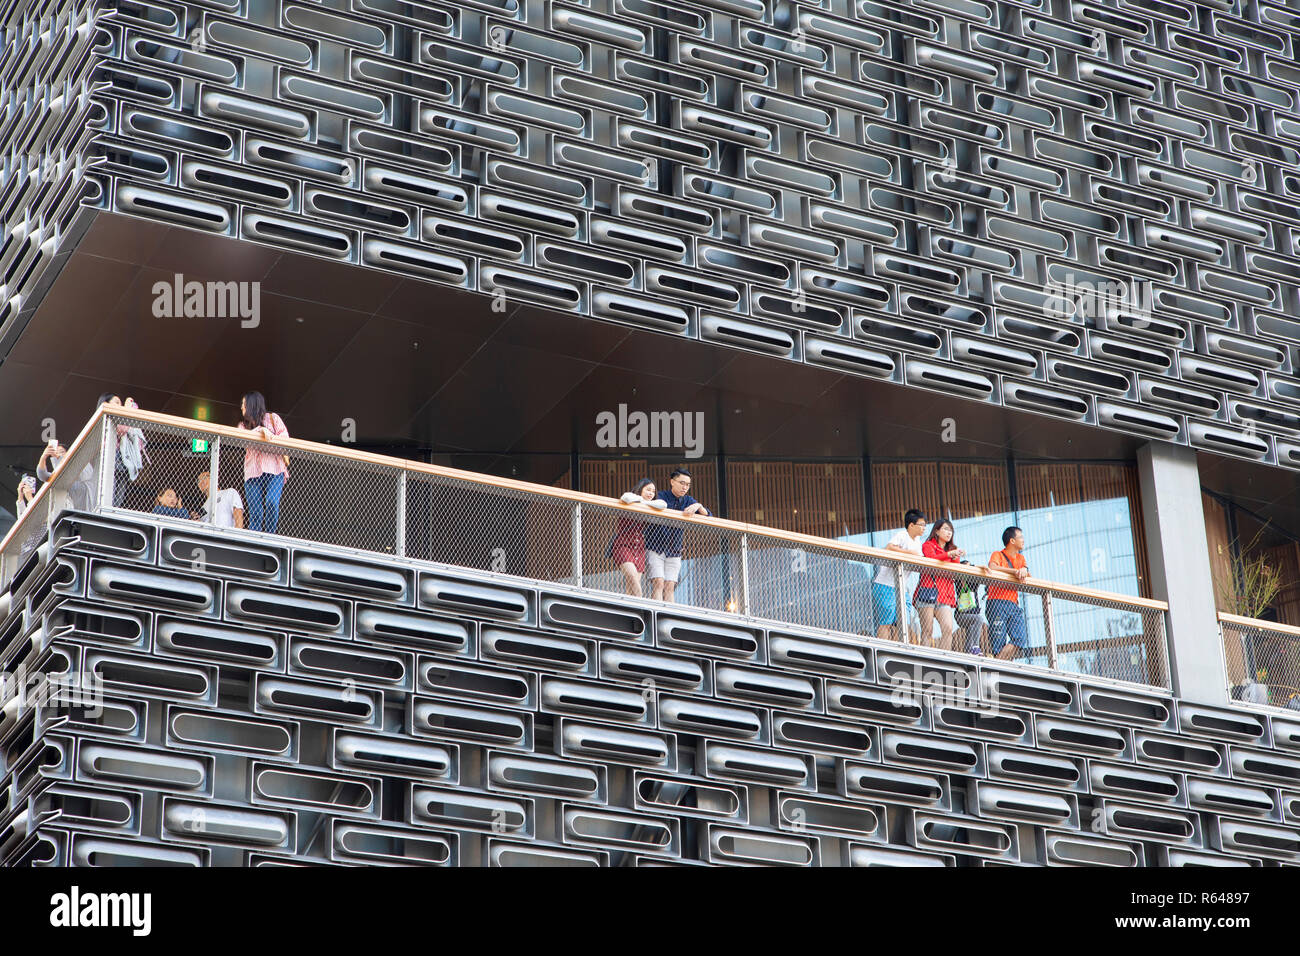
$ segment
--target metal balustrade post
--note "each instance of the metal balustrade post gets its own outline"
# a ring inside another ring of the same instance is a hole
[[[1054,629],[1052,599],[1051,593],[1045,591],[1041,596],[1042,602],[1048,664],[1050,669],[1057,670],[1057,655],[1056,640]]]
[[[402,469],[398,475],[396,506],[395,554],[400,557],[406,555],[406,512],[408,472]]]
[[[582,528],[581,503],[574,503],[571,534],[572,552],[571,557],[575,586],[581,587],[583,583],[582,566]]]
[[[209,487],[207,505],[208,513],[205,523],[215,525],[217,510],[217,497],[220,492],[220,436],[213,438],[209,444]]]
[[[905,591],[906,579],[905,565],[900,562],[894,565],[895,573],[897,616],[897,627],[898,639],[900,643],[908,644],[912,643],[910,631],[910,619],[906,612],[907,608]]]
[[[739,611],[742,616],[748,616],[750,612],[749,583],[749,546],[747,533],[742,533],[740,539],[740,582]]]
[[[110,435],[115,437],[116,433],[109,414],[101,418],[98,480],[96,484],[96,498],[94,510],[101,512],[111,505],[113,490],[113,470],[116,452],[116,443],[110,440]]]

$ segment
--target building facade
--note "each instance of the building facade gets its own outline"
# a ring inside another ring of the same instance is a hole
[[[1300,18],[1282,3],[966,0],[589,0],[0,0],[0,433],[7,493],[50,441],[70,443],[106,391],[175,417],[142,424],[154,454],[127,486],[111,472],[116,448],[92,429],[65,472],[4,545],[4,673],[81,674],[105,706],[60,728],[22,696],[1,721],[0,862],[600,864],[1271,864],[1300,855],[1300,724],[1285,709],[1300,690],[1296,478],[1300,465],[1300,71],[1293,62]],[[885,545],[910,507],[953,522],[958,543],[983,565],[1010,524],[1024,528],[1036,589],[1023,591],[1031,649],[1013,664],[879,639],[888,614],[868,597]],[[169,486],[191,502],[200,468],[239,488],[240,462],[209,452],[249,389],[263,390],[296,436],[323,444],[290,450],[291,465],[319,463],[273,533],[182,529],[152,508]],[[627,597],[605,548],[619,525],[599,502],[684,465],[711,511],[754,530],[688,548],[678,607]],[[1281,590],[1253,604],[1238,585],[1261,555]],[[562,489],[575,521],[533,508],[542,488]],[[176,548],[196,537],[223,560],[197,568]],[[430,465],[418,475],[365,458],[364,448]],[[504,505],[492,480],[533,482]],[[637,431],[638,413],[667,430]]]

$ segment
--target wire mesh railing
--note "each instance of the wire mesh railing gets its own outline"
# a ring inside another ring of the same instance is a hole
[[[88,423],[75,441],[66,448],[56,443],[51,446],[64,452],[51,460],[53,473],[0,544],[0,594],[21,570],[40,557],[38,553],[47,540],[52,519],[64,510],[98,511],[102,500],[101,462],[104,427],[102,420],[97,416]]]
[[[1228,696],[1231,700],[1300,711],[1300,628],[1271,622],[1265,622],[1220,612],[1219,622],[1223,645]]]
[[[1164,603],[1029,579],[974,566],[946,564],[895,552],[653,507],[651,500],[633,499],[634,503],[287,438],[266,440],[241,430],[153,413],[106,407],[99,412],[30,510],[0,545],[0,587],[8,581],[46,533],[52,515],[63,509],[148,513],[163,521],[203,523],[242,535],[271,535],[595,590],[797,626],[1018,661],[1059,671],[1169,688]]]

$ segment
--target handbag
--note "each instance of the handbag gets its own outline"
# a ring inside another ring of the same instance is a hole
[[[978,612],[979,608],[978,597],[975,588],[967,585],[959,585],[956,597],[956,610],[960,613],[971,613]]]
[[[964,577],[956,583],[956,613],[971,614],[979,613],[978,583],[971,582]],[[969,564],[969,561],[962,561],[961,564]]]

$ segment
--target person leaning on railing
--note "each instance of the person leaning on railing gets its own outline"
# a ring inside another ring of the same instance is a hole
[[[245,449],[244,478],[249,530],[275,533],[278,526],[281,496],[288,476],[288,456],[282,452],[264,451],[251,445]],[[255,437],[270,442],[278,437],[291,437],[279,415],[268,411],[264,397],[260,392],[250,391],[240,399],[241,419],[237,425],[238,429],[251,431]]]
[[[647,559],[653,599],[673,602],[675,589],[680,575],[685,530],[675,524],[671,526],[656,524],[647,530],[646,537]],[[706,507],[688,494],[691,484],[691,476],[685,469],[679,468],[671,472],[668,490],[660,491],[657,497],[666,503],[667,509],[679,511],[687,515],[697,514],[711,515]]]
[[[986,610],[991,640],[991,653],[1001,659],[1010,661],[1028,650],[1028,629],[1023,609],[1019,602],[1020,592],[1014,587],[990,583],[987,587],[988,600]],[[1023,581],[1030,575],[1022,553],[1025,543],[1023,531],[1018,527],[1012,526],[1005,529],[1002,536],[1003,549],[990,555],[988,568],[1014,572],[1018,581]]]
[[[955,585],[953,579],[947,575],[922,572],[914,596],[914,601],[919,614],[920,629],[923,642],[930,643],[932,638],[933,622],[937,617],[942,635],[937,646],[946,650],[952,650],[955,627],[954,615],[956,603]],[[960,562],[966,553],[955,544],[953,523],[946,517],[936,522],[922,548],[922,555],[933,560]]]
[[[630,595],[638,597],[643,596],[642,579],[646,566],[646,522],[627,516],[620,516],[617,521],[614,535],[609,544],[607,554],[624,576],[627,590]],[[642,478],[632,490],[622,495],[620,501],[625,505],[640,509],[666,510],[667,502],[658,498],[656,486],[649,478]]]
[[[898,639],[901,632],[898,620],[898,588],[902,588],[909,608],[911,603],[911,596],[906,587],[908,574],[901,582],[899,568],[891,563],[881,563],[872,584],[872,594],[878,639]],[[923,548],[921,537],[928,523],[924,513],[914,508],[907,511],[904,516],[904,528],[895,534],[885,546],[885,550],[921,556]]]

